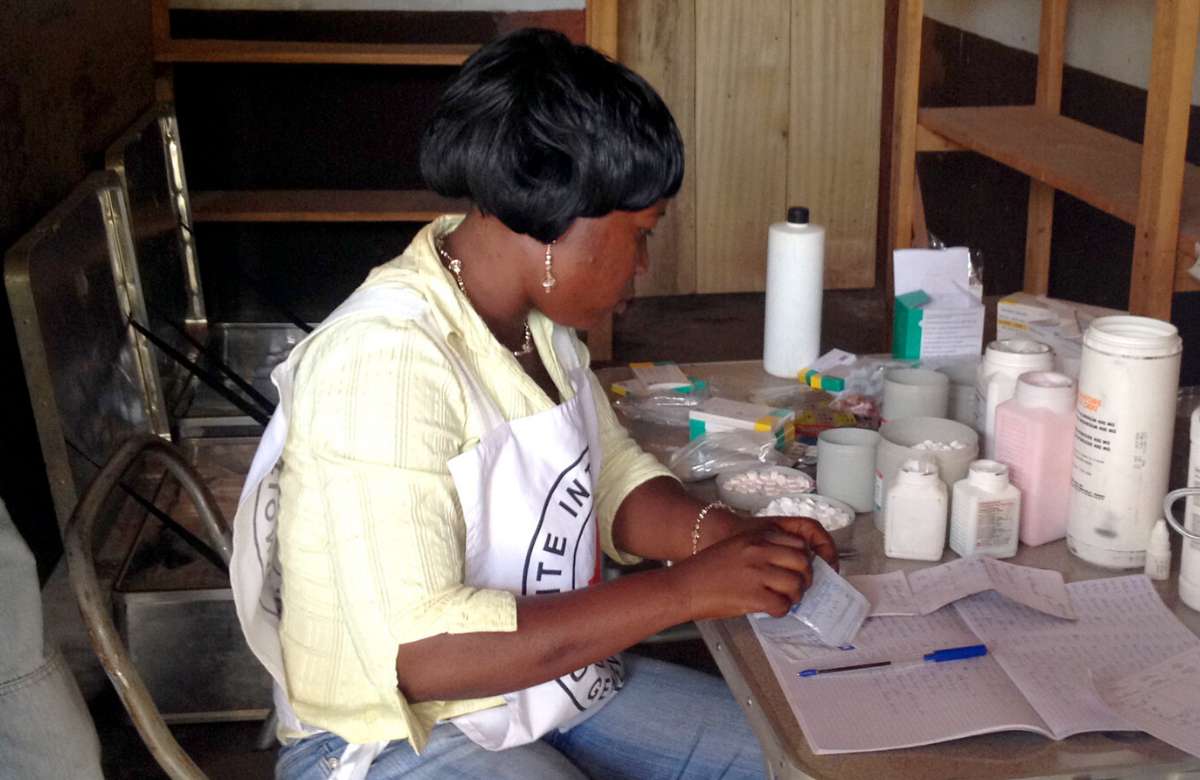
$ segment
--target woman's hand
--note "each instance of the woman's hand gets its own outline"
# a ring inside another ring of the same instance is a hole
[[[677,562],[671,573],[679,577],[691,620],[705,620],[732,617],[760,611],[779,617],[785,615],[812,583],[811,557],[815,551],[832,565],[837,566],[837,553],[831,538],[818,523],[804,518],[760,518],[750,528],[707,546],[696,555]]]

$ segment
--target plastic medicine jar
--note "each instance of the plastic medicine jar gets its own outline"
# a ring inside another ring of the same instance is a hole
[[[950,548],[962,556],[979,554],[997,558],[1007,558],[1016,554],[1018,546],[1018,527],[1021,504],[1021,491],[1009,482],[1009,468],[1002,463],[990,460],[978,460],[971,464],[967,478],[955,483],[953,490],[953,509],[950,525]]]
[[[995,459],[1008,466],[1010,482],[1021,490],[1019,540],[1029,546],[1035,546],[1066,537],[1071,491],[1071,475],[1074,450],[1076,418],[1076,384],[1069,376],[1053,372],[1029,372],[1019,376],[1014,397],[998,406],[995,417]]]
[[[937,463],[932,457],[904,461],[897,473],[895,482],[888,491],[886,508],[885,555],[890,558],[932,561],[940,560],[945,550],[947,526],[948,496],[946,486],[939,478]]]
[[[1054,363],[1054,354],[1049,346],[1033,340],[1019,338],[994,341],[986,349],[976,384],[977,408],[976,430],[981,434],[981,453],[984,458],[995,458],[994,436],[995,410],[1002,403],[1012,398],[1015,393],[1017,380],[1021,374],[1032,371],[1051,371]]]

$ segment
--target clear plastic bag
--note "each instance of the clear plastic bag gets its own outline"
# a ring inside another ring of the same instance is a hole
[[[776,620],[763,613],[757,613],[759,631],[793,660],[803,660],[805,656],[788,652],[790,643],[814,644],[832,647],[845,647],[849,645],[869,613],[870,605],[867,599],[819,557],[813,557],[812,562],[813,583],[798,604],[792,607],[788,616]]]
[[[696,408],[707,398],[707,394],[686,394],[675,392],[665,392],[660,394],[636,396],[627,396],[619,397],[613,402],[613,406],[630,420],[685,427],[689,425],[689,410]]]
[[[676,451],[669,460],[668,466],[683,482],[696,481],[715,476],[720,472],[759,464],[780,465],[789,465],[789,458],[777,449],[774,434],[764,431],[735,430],[706,433],[698,437]]]

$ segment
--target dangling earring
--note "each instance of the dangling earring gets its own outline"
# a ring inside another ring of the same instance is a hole
[[[545,275],[541,283],[546,293],[549,294],[551,290],[556,284],[556,280],[552,274],[552,247],[555,242],[552,242],[546,245],[545,262]]]

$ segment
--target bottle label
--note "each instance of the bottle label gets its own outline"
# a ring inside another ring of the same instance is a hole
[[[975,545],[976,549],[1008,546],[1016,536],[1018,515],[1016,502],[1009,501],[1000,501],[980,502],[978,511],[976,539]]]

